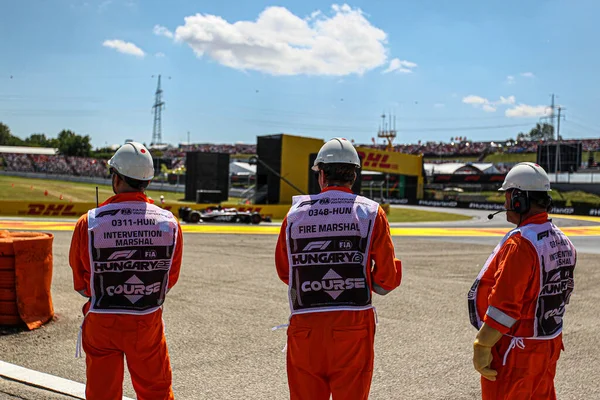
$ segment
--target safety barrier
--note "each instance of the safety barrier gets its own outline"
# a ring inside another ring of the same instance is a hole
[[[0,231],[0,326],[25,324],[30,330],[38,328],[50,320],[54,315],[51,293],[52,272],[53,266],[52,249],[53,235],[48,233],[28,232],[16,232]]]
[[[455,208],[462,208],[483,210],[496,211],[504,210],[503,203],[481,202],[458,201],[448,200],[420,200],[398,199],[394,199],[389,201],[393,204],[414,205],[434,207]],[[551,213],[556,214],[571,215],[594,216],[600,216],[600,206],[596,205],[577,203],[575,203],[571,206],[566,206],[557,202],[552,209]]]
[[[95,203],[82,202],[50,201],[0,201],[0,216],[48,217],[65,217],[76,218],[84,214],[89,210],[96,207]],[[242,205],[234,203],[222,203],[221,206],[225,208],[234,208],[240,211],[258,212],[264,217],[270,217],[273,219],[283,219],[291,205]],[[218,204],[196,204],[190,203],[186,204],[169,202],[161,203],[157,200],[156,205],[171,211],[177,216],[179,207],[185,206],[197,210],[218,206]]]
[[[95,203],[82,202],[50,201],[37,201],[33,202],[21,201],[0,201],[0,216],[46,217],[65,217],[76,218],[86,213],[87,211],[96,207]],[[221,207],[226,208],[234,208],[239,211],[246,212],[259,212],[263,217],[269,217],[275,220],[280,220],[284,218],[292,205],[243,205],[235,203],[220,203]],[[177,217],[179,207],[189,207],[195,210],[199,210],[209,208],[215,208],[219,204],[202,204],[186,203],[188,204],[166,202],[162,203],[156,201],[156,205],[173,212]],[[387,214],[389,211],[389,205],[381,204]]]

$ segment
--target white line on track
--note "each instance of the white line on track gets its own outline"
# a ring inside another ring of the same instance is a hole
[[[22,367],[2,361],[0,361],[0,376],[7,379],[45,390],[51,391],[57,393],[67,395],[79,399],[85,400],[85,384],[73,381],[48,374]],[[134,400],[124,396],[122,400]]]

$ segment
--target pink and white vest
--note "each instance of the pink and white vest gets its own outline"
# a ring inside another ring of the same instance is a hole
[[[287,228],[286,237],[290,269],[289,282],[289,303],[292,314],[347,310],[366,310],[371,308],[371,291],[367,281],[371,266],[367,264],[373,228],[379,207],[378,203],[361,196],[341,191],[332,190],[315,195],[295,196],[290,210],[287,216]]]
[[[110,204],[88,211],[88,227],[91,273],[90,283],[91,289],[91,304],[89,312],[124,314],[147,314],[155,311],[163,304],[168,287],[169,271],[171,267],[178,231],[177,221],[171,212],[149,203],[137,202],[123,202]]]
[[[533,329],[534,335],[530,339],[551,339],[557,337],[562,331],[565,307],[568,302],[574,287],[574,270],[576,262],[576,249],[564,233],[549,221],[542,224],[531,224],[516,228],[507,233],[503,239],[496,247],[484,265],[468,294],[468,305],[471,324],[478,329],[483,325],[482,318],[477,309],[478,286],[482,277],[502,246],[510,236],[520,232],[522,237],[530,242],[535,248],[539,258],[540,287],[536,307],[536,312]],[[493,318],[504,325],[509,326],[514,322],[511,318],[498,310],[492,309],[499,316],[489,315]],[[509,320],[504,324],[502,319]]]

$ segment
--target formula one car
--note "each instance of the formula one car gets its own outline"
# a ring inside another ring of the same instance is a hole
[[[181,207],[179,210],[179,217],[184,221],[188,223],[197,223],[201,222],[216,223],[235,223],[258,224],[263,221],[270,222],[270,218],[268,217],[263,219],[258,212],[247,212],[239,211],[234,208],[223,208],[219,207],[215,208],[210,208],[199,210],[194,210],[188,207]]]

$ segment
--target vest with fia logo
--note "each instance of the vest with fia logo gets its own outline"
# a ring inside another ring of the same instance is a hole
[[[287,224],[286,238],[290,268],[289,283],[289,301],[292,314],[348,310],[364,310],[372,308],[371,301],[371,291],[367,281],[367,275],[370,270],[367,264],[372,233],[379,206],[375,201],[346,192],[333,190],[314,195],[294,196],[292,206],[287,216]]]
[[[163,304],[168,286],[168,279],[176,243],[178,226],[177,221],[171,212],[149,203],[137,202],[123,202],[110,204],[88,211],[88,229],[91,271],[90,281],[91,291],[91,301],[90,312],[124,314],[147,314],[155,311]]]
[[[468,294],[468,302],[470,321],[473,326],[479,329],[483,323],[477,308],[477,291],[481,279],[499,250],[509,237],[520,232],[522,237],[530,242],[534,247],[538,255],[540,268],[540,287],[536,307],[536,311],[533,329],[534,335],[528,339],[551,339],[557,337],[562,331],[565,307],[568,302],[574,287],[574,270],[576,262],[576,250],[570,240],[555,225],[548,221],[543,224],[532,224],[514,229],[508,233],[497,246],[484,265]]]

